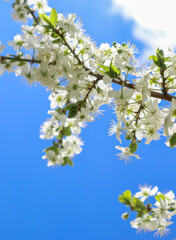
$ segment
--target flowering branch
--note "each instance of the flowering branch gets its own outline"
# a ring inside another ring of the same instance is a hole
[[[39,60],[31,59],[26,59],[18,57],[12,57],[4,56],[0,56],[0,60],[2,63],[6,60],[10,60],[16,62],[24,62],[35,63],[39,63],[39,64],[43,61]],[[154,91],[150,90],[150,93],[151,97],[159,99],[164,100],[171,102],[173,100],[171,99],[176,99],[176,97],[171,95],[166,92],[167,93],[161,93]],[[121,86],[124,84],[124,86],[130,89],[136,89],[136,85],[132,83],[123,83],[123,80],[119,81],[116,79],[112,79],[112,82]],[[90,71],[89,73],[90,75],[95,77],[99,80],[102,80],[104,76],[100,74],[95,74],[92,72],[87,68],[85,68],[86,71]],[[78,62],[82,65],[84,63]],[[93,88],[95,85],[92,87]]]
[[[67,165],[73,166],[73,157],[82,151],[83,142],[79,136],[83,127],[94,120],[97,115],[101,113],[101,106],[113,104],[117,120],[111,123],[109,134],[116,134],[117,140],[121,143],[121,135],[124,134],[129,143],[127,147],[115,146],[120,152],[117,156],[126,163],[133,157],[140,158],[136,153],[139,144],[144,138],[146,144],[150,144],[153,140],[157,140],[163,135],[166,139],[166,145],[172,148],[176,146],[176,67],[176,54],[172,52],[166,58],[162,49],[157,49],[156,54],[149,57],[151,61],[146,69],[142,68],[135,56],[135,46],[125,43],[121,44],[114,42],[112,46],[106,43],[97,47],[91,39],[85,33],[80,22],[76,20],[76,14],[70,14],[66,17],[49,7],[46,0],[39,1],[29,0],[21,1],[15,0],[13,7],[13,19],[27,22],[29,18],[33,18],[34,22],[32,26],[22,25],[22,33],[15,36],[13,41],[8,42],[9,46],[13,47],[16,52],[15,55],[0,56],[0,76],[6,71],[14,72],[16,76],[22,76],[31,84],[37,82],[50,90],[50,109],[47,113],[51,116],[41,127],[41,139],[53,139],[52,145],[44,150],[45,154],[42,159],[47,159],[48,166]],[[119,197],[119,201],[130,207],[130,212],[124,214],[123,218],[127,219],[131,211],[137,212],[137,219],[131,222],[132,227],[142,230],[157,230],[157,234],[163,235],[168,232],[167,228],[171,223],[169,221],[176,211],[176,200],[172,192],[165,194],[157,193],[157,188],[142,187],[141,192],[134,195],[128,190]],[[148,196],[155,196],[156,202],[154,207],[148,200]],[[0,43],[0,53],[4,50],[4,46]],[[170,105],[165,105],[162,100],[168,101]],[[164,207],[165,215],[160,214]],[[118,89],[113,87],[118,84]],[[143,200],[147,200],[146,205]],[[38,12],[39,16],[34,15]]]
[[[128,207],[130,207],[130,211],[128,214],[127,212],[122,215],[122,218],[125,220],[129,219],[130,213],[134,212],[138,213],[136,219],[130,222],[131,226],[139,231],[156,231],[154,236],[162,236],[166,235],[171,231],[167,227],[172,224],[171,219],[176,213],[176,199],[174,193],[170,191],[164,194],[158,191],[158,187],[153,188],[146,186],[140,186],[140,191],[133,196],[130,190],[126,191],[119,196],[119,201],[124,204]],[[154,197],[155,203],[153,204],[149,203],[150,197]]]

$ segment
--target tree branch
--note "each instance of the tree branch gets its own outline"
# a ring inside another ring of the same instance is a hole
[[[19,62],[24,62],[37,63],[41,63],[41,61],[40,60],[30,59],[26,59],[18,57],[12,57],[4,56],[0,56],[0,62],[2,62],[2,64],[5,60],[9,60]]]
[[[95,87],[96,83],[100,80],[102,80],[104,76],[100,74],[96,74],[91,71],[86,67],[85,67],[83,62],[79,59],[78,55],[76,54],[74,49],[72,49],[65,39],[62,35],[62,33],[61,35],[58,28],[58,30],[56,29],[55,31],[60,37],[64,43],[77,60],[79,65],[82,65],[86,71],[90,71],[89,74],[97,78],[98,79],[93,82],[95,83],[91,89],[90,91],[89,89],[88,96],[93,87]],[[158,99],[165,100],[170,102],[173,100],[171,99],[176,99],[176,97],[171,95],[164,91],[164,93],[161,93],[150,90],[151,97],[157,98]],[[136,85],[134,84],[121,81],[116,81],[118,80],[113,79],[112,82],[122,86],[123,83],[124,85],[124,86],[130,89],[136,89]],[[39,24],[39,22],[34,13],[33,11],[31,12],[30,12],[37,24]],[[37,19],[37,21],[35,20]]]
[[[31,14],[37,25],[39,24],[39,20],[38,19],[35,15],[34,11],[30,9],[29,12]]]
[[[170,101],[171,103],[172,99],[176,99],[176,97],[171,95],[167,93],[165,94],[150,90],[151,97],[152,97],[163,100]],[[120,85],[125,84],[123,85],[128,88],[131,89],[136,89],[136,85],[132,83],[126,83],[124,84],[124,82],[116,81],[118,80],[113,79],[112,82],[117,84]]]
[[[16,61],[23,62],[37,63],[40,64],[41,62],[40,60],[30,59],[25,59],[17,57],[16,58],[4,56],[0,56],[0,62],[2,62],[2,63],[6,60]],[[171,99],[176,99],[176,97],[169,94],[165,94],[150,90],[151,97],[157,98],[158,99],[165,100],[170,102],[173,100]],[[89,72],[89,74],[97,78],[93,83],[92,87],[90,88],[88,93],[87,93],[89,96],[90,91],[94,88],[97,82],[103,79],[104,76],[103,75],[94,73],[87,68],[83,66],[87,72],[88,70]],[[118,82],[118,79],[113,79],[112,82],[121,86],[124,84],[124,86],[130,89],[136,89],[136,85],[132,83],[126,83],[120,80],[120,78]],[[78,57],[77,54],[76,56]]]

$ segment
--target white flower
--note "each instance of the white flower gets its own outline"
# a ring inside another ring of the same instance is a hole
[[[82,147],[83,143],[80,138],[76,137],[78,136],[71,135],[71,136],[66,137],[68,138],[63,139],[63,143],[64,149],[66,156],[72,157],[76,154],[79,154],[82,150],[81,145]]]
[[[45,156],[41,157],[44,159],[48,159],[49,161],[47,165],[48,166],[53,166],[57,164],[58,165],[60,165],[64,163],[64,162],[63,158],[57,155],[54,151],[50,150],[48,151],[47,151]]]
[[[167,236],[170,231],[171,230],[166,227],[170,225],[174,222],[169,222],[164,219],[162,219],[162,220],[159,224],[158,229],[157,227],[157,232],[153,235],[157,237],[160,236],[161,237],[166,235]]]
[[[48,0],[28,0],[28,4],[33,5],[34,5],[33,8],[33,10],[40,12],[38,13],[44,13],[42,12],[48,13],[46,12],[51,12],[51,8],[48,6],[47,1]]]
[[[125,164],[131,160],[131,157],[137,157],[135,158],[140,159],[140,157],[138,155],[131,153],[129,148],[128,147],[124,147],[126,148],[120,146],[116,146],[115,148],[123,152],[120,153],[116,155],[120,158],[118,159],[121,160],[125,162]]]
[[[48,87],[53,88],[55,84],[55,82],[53,78],[50,73],[49,64],[48,66],[48,61],[44,61],[40,64],[39,68],[34,68],[33,78],[34,80],[39,82],[44,86]]]
[[[14,37],[14,41],[8,41],[8,45],[13,47],[15,51],[19,51],[19,50],[21,47],[23,43],[23,39],[22,39],[21,35],[17,34],[19,35],[17,35]]]
[[[104,51],[105,51],[110,49],[110,45],[107,43],[103,43],[100,45],[100,49]]]
[[[112,79],[107,75],[106,74],[103,78],[104,83],[107,84],[111,83],[112,81]]]
[[[139,188],[141,191],[136,193],[134,196],[137,198],[141,198],[140,199],[143,203],[149,196],[153,196],[157,193],[158,189],[158,188],[157,186],[152,189],[151,190],[151,186],[139,186]]]
[[[139,217],[134,220],[130,222],[132,228],[134,228],[138,230],[139,231],[144,231],[144,232],[149,230],[150,222],[150,218],[149,214],[145,214],[143,217]]]
[[[120,135],[121,133],[121,128],[122,122],[120,121],[119,120],[117,124],[114,120],[111,122],[111,124],[109,130],[109,136],[114,135],[112,134],[116,134],[116,137],[119,141],[121,143]]]
[[[54,108],[58,107],[62,108],[66,103],[67,97],[68,94],[67,91],[59,90],[58,89],[56,94],[56,92],[52,92],[50,96],[49,95],[49,100],[51,101],[50,105],[51,109],[56,109]]]
[[[159,218],[160,219],[164,218],[168,220],[170,220],[172,215],[171,216],[171,212],[169,210],[169,206],[168,202],[169,203],[167,199],[164,199],[164,201],[161,197],[160,199],[160,202],[157,201],[155,204],[157,207],[158,208],[153,209],[155,216]]]
[[[166,198],[170,199],[168,200],[173,200],[175,197],[174,193],[172,192],[174,191],[170,191],[165,194]]]
[[[57,130],[59,126],[58,122],[54,119],[52,118],[43,123],[42,127],[41,125],[41,129],[40,132],[41,130],[40,138],[43,139],[51,139],[56,136],[57,136],[58,132]]]

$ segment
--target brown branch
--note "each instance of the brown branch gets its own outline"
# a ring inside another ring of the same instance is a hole
[[[171,99],[176,99],[176,97],[169,94],[165,94],[150,90],[151,97],[157,98],[158,99],[165,100],[170,102],[173,100]],[[4,62],[6,60],[16,61],[23,62],[38,63],[38,64],[42,62],[40,60],[30,59],[24,59],[17,57],[16,58],[4,56],[0,56],[0,62]],[[89,72],[89,74],[97,78],[93,83],[92,87],[90,88],[88,93],[86,94],[89,95],[90,93],[90,92],[95,86],[98,81],[102,80],[104,76],[103,75],[94,73],[85,67],[83,66],[87,72],[88,70]],[[124,86],[130,89],[136,89],[136,85],[132,83],[126,83],[122,81],[119,79],[113,79],[112,82],[114,83],[122,86],[124,83]]]
[[[31,9],[30,8],[29,12],[32,16],[34,20],[37,25],[39,24],[39,20],[38,19],[35,15],[35,12]]]
[[[86,100],[89,96],[89,95],[93,88],[95,88],[95,87],[99,80],[103,80],[101,79],[103,78],[96,76],[97,78],[92,84],[92,85],[89,89],[89,90],[83,100],[84,103]]]
[[[166,81],[166,78],[164,76],[164,70],[162,69],[160,69],[160,74],[162,79],[162,83],[163,91],[162,89],[163,95],[167,95]]]
[[[0,62],[2,62],[2,63],[6,61],[4,60],[9,60],[19,62],[24,62],[37,63],[41,63],[41,61],[40,60],[30,59],[26,59],[18,57],[12,57],[4,56],[0,56]]]
[[[172,99],[176,99],[176,97],[171,95],[167,93],[165,94],[150,90],[151,97],[152,97],[163,100],[170,101],[171,103]],[[124,82],[115,80],[114,78],[112,81],[112,82],[117,84],[120,85],[124,84],[125,88],[126,87],[130,89],[134,89],[134,90],[136,89],[136,85],[132,83],[126,83],[125,85]]]
[[[74,49],[72,49],[65,39],[63,35],[63,33],[62,35],[59,31],[59,29],[55,29],[55,33],[58,34],[58,35],[62,40],[65,46],[67,47],[77,60],[79,65],[83,65],[83,63],[79,58],[77,54],[76,54]]]
[[[27,9],[29,14],[31,14],[31,16],[32,16],[34,20],[37,25],[40,23],[39,20],[35,15],[35,11],[31,9],[27,4],[26,7]]]

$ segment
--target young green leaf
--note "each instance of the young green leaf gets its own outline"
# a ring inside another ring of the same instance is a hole
[[[64,164],[63,162],[62,166],[66,166],[68,164],[70,166],[74,166],[74,165],[72,161],[69,157],[64,157],[63,161],[64,159]]]
[[[135,142],[137,141],[133,141],[133,139],[129,146],[130,150],[131,153],[135,153],[138,147],[137,143]]]
[[[170,137],[169,142],[172,149],[176,144],[176,133],[175,133]]]
[[[69,158],[67,158],[67,163],[68,165],[73,167],[74,165],[71,159]]]
[[[40,18],[45,22],[51,27],[53,28],[54,26],[51,22],[49,17],[45,14],[43,14],[39,13]]]
[[[57,24],[58,18],[58,17],[56,9],[53,8],[51,12],[50,19],[50,20],[53,25],[55,25],[56,22]]]
[[[52,151],[54,151],[57,155],[58,153],[58,145],[57,144],[53,144],[53,146],[49,147],[44,150],[46,153],[51,150]]]
[[[64,127],[62,130],[63,135],[66,136],[70,136],[71,134],[71,132],[70,127]]]
[[[136,212],[141,211],[142,211],[146,209],[146,207],[143,203],[142,201],[135,197],[133,197],[133,203],[134,211],[138,211]]]
[[[77,115],[78,111],[79,102],[75,103],[73,103],[66,106],[65,109],[65,110],[69,110],[68,117],[69,118],[73,118]]]
[[[113,78],[116,78],[120,75],[121,71],[120,69],[115,67],[111,61],[110,68],[110,72],[113,76]]]
[[[104,74],[105,74],[112,78],[116,78],[120,75],[121,71],[120,69],[115,67],[111,61],[110,67],[109,67],[102,65],[98,64],[98,66],[99,66],[106,71],[98,70],[101,72]]]
[[[160,202],[162,198],[164,200],[167,198],[162,194],[158,194],[160,195],[156,195],[155,198],[158,202]]]
[[[132,195],[132,194],[130,190],[126,190],[123,194],[123,196],[126,200],[131,201]]]
[[[157,49],[156,53],[156,57],[155,55],[151,55],[149,58],[149,60],[152,59],[155,64],[160,68],[164,70],[166,70],[166,66],[164,62],[165,61],[164,54],[163,50],[161,50]]]
[[[130,190],[125,191],[122,195],[119,195],[119,200],[118,198],[119,202],[120,202],[128,206],[131,206],[132,195]]]

